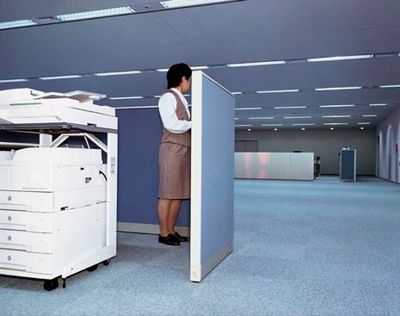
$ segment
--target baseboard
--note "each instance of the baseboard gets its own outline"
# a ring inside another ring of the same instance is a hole
[[[120,232],[140,233],[147,234],[159,234],[159,225],[153,224],[134,223],[124,222],[118,222],[117,227],[117,231]],[[189,237],[190,235],[190,228],[185,226],[176,226],[176,231],[183,236]]]

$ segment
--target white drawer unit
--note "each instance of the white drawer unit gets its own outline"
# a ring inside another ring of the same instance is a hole
[[[0,209],[3,210],[29,211],[32,212],[50,212],[54,211],[54,207],[53,202],[54,198],[52,192],[35,192],[13,191],[0,191]]]
[[[40,254],[27,252],[23,251],[9,250],[0,249],[0,269],[16,270],[34,273],[47,274],[51,274],[52,266],[52,255],[46,254]]]
[[[46,233],[35,233],[22,231],[6,230],[0,230],[0,249],[6,249],[19,250],[37,253],[44,253],[51,254],[53,251],[52,247],[53,245],[53,241],[52,234]]]
[[[53,229],[53,213],[38,213],[18,211],[6,211],[0,210],[0,229],[13,230],[32,232],[52,233]]]

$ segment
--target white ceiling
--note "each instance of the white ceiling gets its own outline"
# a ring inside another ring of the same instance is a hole
[[[111,97],[139,95],[149,97],[139,100],[105,100],[112,106],[154,105],[158,100],[149,96],[160,95],[165,88],[165,73],[151,71],[137,75],[106,77],[101,78],[90,75],[97,72],[165,68],[174,63],[184,61],[191,65],[211,65],[270,60],[288,60],[342,55],[379,54],[400,51],[400,0],[341,0],[249,0],[230,3],[78,22],[0,31],[0,79],[27,78],[72,74],[89,74],[85,78],[48,81],[33,79],[24,83],[0,84],[0,89],[25,86],[48,91],[91,90],[106,94]],[[238,68],[219,67],[204,71],[232,91],[245,92],[237,97],[237,107],[263,107],[259,111],[237,111],[237,125],[253,124],[256,129],[263,124],[283,124],[283,128],[301,128],[291,124],[316,123],[312,128],[328,128],[323,122],[346,122],[348,127],[359,127],[359,122],[370,122],[370,126],[374,126],[400,105],[400,89],[378,89],[383,84],[400,84],[400,56],[361,60],[313,63],[291,63],[284,65]],[[159,5],[153,1],[103,0],[90,1],[44,0],[31,1],[17,0],[0,0],[0,21],[38,17],[128,5],[141,10],[144,4]],[[363,86],[367,89],[351,91],[314,92],[315,87]],[[280,89],[302,89],[297,93],[271,94],[255,94],[259,90],[275,90]],[[356,104],[354,108],[320,108],[319,105]],[[300,106],[308,108],[298,109],[276,110],[275,106]],[[351,115],[350,118],[326,119],[325,115]],[[248,117],[271,116],[273,120],[249,120]],[[284,116],[313,116],[308,119],[285,119]],[[369,103],[388,103],[383,107],[370,107]],[[361,116],[372,114],[378,117],[365,119]]]

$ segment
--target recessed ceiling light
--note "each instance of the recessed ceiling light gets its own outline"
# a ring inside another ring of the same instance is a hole
[[[364,88],[360,86],[353,86],[351,87],[336,87],[320,88],[316,88],[313,90],[318,91],[334,91],[351,90],[358,90]]]
[[[350,115],[324,115],[326,116],[322,116],[322,118],[348,118],[352,116]]]
[[[93,75],[97,76],[101,76],[99,77],[106,76],[112,76],[125,75],[138,74],[142,73],[142,72],[138,70],[133,70],[135,71],[130,71],[112,72],[96,73]]]
[[[383,106],[387,106],[387,103],[375,103],[373,104],[369,104],[369,106],[376,107]]]
[[[312,117],[310,116],[286,116],[283,118],[288,119],[307,119]]]
[[[332,128],[331,126],[330,130],[334,130],[333,126]]]
[[[18,20],[1,22],[0,25],[0,30],[11,29],[13,28],[24,27],[30,26],[37,25],[37,23],[30,19],[25,19],[21,20]]]
[[[338,123],[340,122],[335,122],[333,123],[323,123],[323,125],[328,125],[326,126],[333,125],[348,125],[348,123],[342,122]]]
[[[297,89],[288,89],[284,90],[270,90],[256,91],[257,94],[265,94],[282,93],[289,93],[298,92],[301,90]]]
[[[250,117],[247,119],[252,120],[262,120],[266,119],[264,120],[270,120],[275,118],[273,117]]]
[[[372,58],[375,56],[372,54],[368,54],[364,55],[360,55],[342,56],[327,57],[317,58],[310,58],[306,60],[309,62],[318,62],[337,61],[354,60],[363,59],[367,59]]]
[[[124,7],[122,7],[112,8],[99,10],[80,12],[68,14],[58,15],[57,14],[56,18],[61,21],[69,21],[82,20],[103,17],[116,16],[121,15],[135,13],[135,10],[128,6]]]
[[[193,70],[200,70],[209,69],[209,67],[207,66],[191,66],[190,68]]]
[[[124,97],[111,97],[108,99],[113,100],[123,100],[138,99],[143,99],[143,96],[128,96]]]
[[[316,124],[314,123],[296,123],[292,124],[292,126],[313,126]]]
[[[325,108],[335,108],[350,107],[355,107],[355,105],[353,104],[346,104],[344,105],[321,105],[318,107]]]
[[[255,62],[241,63],[231,64],[227,64],[227,66],[231,68],[242,67],[247,67],[260,66],[279,65],[287,63],[285,62],[287,61],[279,60],[277,61],[273,61]]]
[[[382,88],[400,88],[400,84],[395,84],[391,85],[382,85],[378,87]]]
[[[306,106],[278,106],[274,107],[274,109],[303,109],[308,107]]]
[[[249,127],[248,131],[250,132],[251,130]]]
[[[236,111],[249,110],[260,110],[263,108],[259,107],[244,107],[242,108],[235,108]]]
[[[278,131],[278,128],[274,128],[274,131]]]
[[[239,118],[235,118],[235,120],[239,120]]]
[[[0,80],[0,83],[10,83],[25,82],[29,80],[27,79],[6,79],[4,80]]]
[[[216,4],[226,2],[232,0],[170,0],[168,1],[160,1],[160,3],[163,7],[168,9],[170,8],[174,8],[191,6],[195,6],[207,4]]]
[[[360,127],[360,130],[364,130],[365,128],[364,127]]]
[[[301,128],[302,131],[305,131],[305,128]]]
[[[44,80],[52,80],[69,79],[73,79],[80,78],[83,76],[81,75],[67,75],[63,76],[58,76],[44,77],[40,77],[37,79]]]
[[[362,117],[377,117],[377,115],[375,114],[370,114],[366,115],[362,115]]]

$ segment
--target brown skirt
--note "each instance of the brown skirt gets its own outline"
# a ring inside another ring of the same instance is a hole
[[[162,199],[190,199],[190,171],[191,167],[190,158],[191,152],[189,147],[188,147],[173,143],[161,143],[159,150],[159,190],[158,197]]]

